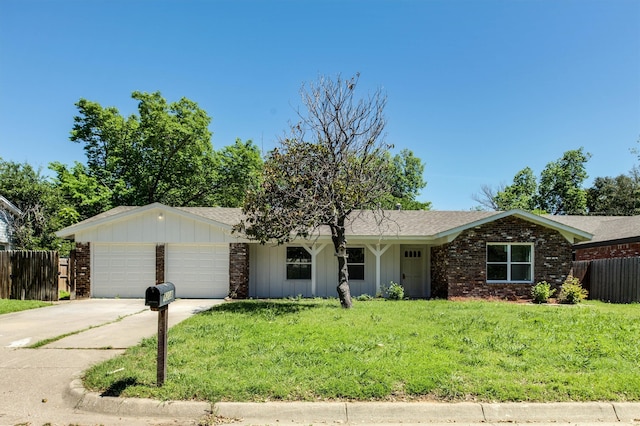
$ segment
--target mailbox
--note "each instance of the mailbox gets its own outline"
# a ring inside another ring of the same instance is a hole
[[[155,286],[147,287],[145,294],[145,306],[150,306],[152,310],[156,310],[164,307],[175,300],[175,287],[173,283],[167,282]]]

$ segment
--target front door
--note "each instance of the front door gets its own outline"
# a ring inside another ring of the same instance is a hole
[[[401,246],[401,283],[404,288],[406,297],[427,297],[425,277],[426,276],[427,252],[425,246]]]

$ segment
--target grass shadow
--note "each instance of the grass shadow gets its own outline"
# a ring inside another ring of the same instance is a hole
[[[128,377],[119,380],[111,384],[105,391],[100,394],[100,396],[105,397],[119,397],[123,393],[126,388],[139,384],[136,378],[132,377]]]
[[[320,307],[321,303],[302,301],[304,302],[292,301],[278,301],[256,300],[247,300],[245,301],[230,302],[215,306],[207,310],[200,313],[199,315],[213,315],[220,312],[225,312],[248,315],[264,315],[266,312],[273,316],[285,316]]]

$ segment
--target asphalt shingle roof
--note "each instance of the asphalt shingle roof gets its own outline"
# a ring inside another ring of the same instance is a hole
[[[594,235],[592,241],[586,241],[580,244],[586,244],[607,241],[640,237],[640,215],[634,216],[545,216],[562,224],[586,231]]]
[[[430,211],[386,210],[381,212],[361,211],[354,212],[346,228],[347,234],[353,236],[377,236],[430,237],[489,218],[502,213],[494,211]],[[593,239],[582,244],[637,237],[640,237],[640,215],[627,217],[615,216],[559,216],[545,215],[544,218],[594,235]],[[178,207],[177,210],[230,226],[237,224],[243,217],[241,209],[237,208],[209,207]],[[90,218],[73,226],[84,226],[120,214],[124,214],[140,207],[130,206],[120,206]],[[328,229],[321,229],[320,234],[328,235]]]

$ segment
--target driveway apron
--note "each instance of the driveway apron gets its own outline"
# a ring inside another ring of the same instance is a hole
[[[74,402],[64,398],[71,380],[92,365],[123,353],[125,349],[138,343],[144,338],[157,334],[157,313],[144,306],[144,299],[88,299],[61,303],[48,307],[9,314],[0,316],[0,425],[10,425],[22,423],[37,424],[68,424],[72,422],[79,424],[159,424],[157,419],[127,419],[80,412],[74,409]],[[169,326],[173,325],[198,312],[208,309],[223,300],[204,300],[180,299],[169,305]],[[50,339],[66,334],[70,335],[36,349],[28,349],[27,347],[45,339]]]

